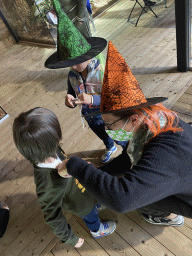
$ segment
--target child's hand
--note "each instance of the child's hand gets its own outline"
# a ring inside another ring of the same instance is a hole
[[[76,102],[77,106],[79,104],[92,104],[92,96],[88,94],[84,93],[80,94],[78,94],[78,98],[80,101],[81,102]]]
[[[75,107],[74,102],[74,98],[75,100],[74,96],[73,96],[69,94],[67,94],[65,100],[65,104],[70,107]]]
[[[57,166],[58,172],[58,173],[61,177],[66,178],[73,177],[67,173],[66,162],[67,164],[68,159],[65,159],[64,161]]]
[[[83,244],[84,243],[84,239],[80,238],[79,239],[77,243],[74,247],[76,248],[80,248]]]

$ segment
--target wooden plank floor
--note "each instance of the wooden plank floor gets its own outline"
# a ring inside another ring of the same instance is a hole
[[[177,112],[178,114],[184,121],[188,122],[192,122],[192,86],[190,86],[185,92],[176,102],[172,107],[171,109]]]
[[[154,226],[145,222],[136,211],[125,214],[119,214],[107,209],[101,213],[101,219],[117,220],[117,230],[111,235],[101,239],[95,240],[91,237],[85,225],[81,219],[67,213],[66,217],[76,233],[85,239],[85,243],[81,249],[75,249],[70,246],[61,244],[44,221],[36,197],[32,166],[19,154],[14,145],[12,137],[12,122],[19,113],[38,106],[48,108],[56,113],[61,123],[63,134],[62,145],[68,156],[77,155],[81,157],[88,158],[98,163],[104,147],[101,141],[87,128],[83,130],[78,108],[73,110],[66,107],[64,101],[66,95],[68,70],[49,70],[44,68],[44,62],[54,50],[23,45],[16,45],[0,54],[1,75],[0,80],[0,104],[10,116],[0,126],[0,191],[1,199],[10,206],[10,221],[5,236],[1,239],[0,250],[0,255],[7,256],[38,256],[42,255],[55,256],[67,255],[72,256],[88,256],[92,255],[107,256],[140,256],[170,256],[174,255],[181,256],[187,256],[192,255],[192,220],[185,218],[184,226],[177,228],[167,228]],[[174,10],[174,0],[168,0],[168,8],[164,8],[164,3],[159,1],[154,9],[159,17],[155,18],[150,12],[142,16],[137,28],[126,20],[135,1],[121,0],[105,13],[94,19],[97,31],[96,36],[100,36],[112,41],[129,65],[147,97],[154,96],[168,96],[167,106],[172,107],[177,110],[182,117],[190,119],[192,107],[191,103],[192,91],[191,83],[192,79],[190,72],[184,73],[177,72],[176,65],[176,52]],[[137,7],[130,22],[135,22],[139,11]],[[122,150],[118,148],[117,154]],[[183,113],[179,110],[184,109]]]

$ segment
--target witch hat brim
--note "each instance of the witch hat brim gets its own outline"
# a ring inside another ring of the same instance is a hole
[[[139,105],[132,106],[127,108],[123,108],[114,110],[106,111],[100,112],[102,111],[97,111],[87,114],[83,115],[86,116],[92,116],[99,115],[103,114],[101,115],[112,113],[122,112],[126,112],[136,109],[143,108],[160,103],[168,99],[169,98],[163,97],[155,97],[151,98],[146,98],[146,100],[147,102],[139,104]]]
[[[77,65],[84,62],[89,60],[96,56],[104,50],[107,44],[107,42],[105,39],[98,37],[89,37],[91,38],[86,38],[87,42],[91,45],[91,48],[85,53],[80,56],[77,57],[70,60],[62,60],[64,61],[59,60],[57,51],[50,56],[46,61],[45,63],[45,67],[51,69],[55,69],[64,68],[72,66]]]

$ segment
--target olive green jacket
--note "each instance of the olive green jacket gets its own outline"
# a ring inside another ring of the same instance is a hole
[[[79,238],[74,234],[63,213],[64,212],[70,212],[80,217],[83,217],[90,213],[96,201],[85,189],[77,180],[72,177],[67,179],[63,178],[58,174],[57,169],[47,168],[41,168],[34,165],[34,179],[36,186],[36,190],[38,201],[41,206],[41,211],[43,212],[45,221],[52,229],[54,234],[61,239],[62,242],[69,244],[73,246],[77,243]]]

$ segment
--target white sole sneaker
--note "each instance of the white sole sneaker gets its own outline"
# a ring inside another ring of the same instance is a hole
[[[141,215],[145,220],[146,221],[152,224],[157,225],[175,226],[182,226],[184,223],[184,217],[180,215],[176,215],[178,216],[172,220],[164,218],[165,217],[157,217],[145,214],[142,213]]]
[[[102,163],[108,163],[106,162],[110,161],[111,157],[111,155],[117,151],[117,147],[115,145],[110,149],[106,149],[104,154],[102,155],[101,160]]]
[[[90,232],[94,238],[98,238],[106,236],[111,234],[115,231],[116,227],[116,222],[114,221],[110,221],[106,222],[100,224],[100,229],[96,232],[94,232],[90,231]]]

